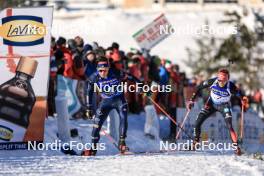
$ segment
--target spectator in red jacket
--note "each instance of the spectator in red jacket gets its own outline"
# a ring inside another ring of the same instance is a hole
[[[58,50],[61,50],[63,52],[64,56],[64,69],[63,76],[70,78],[73,78],[74,73],[73,70],[73,61],[71,51],[67,48],[66,47],[66,39],[62,37],[59,37],[59,38],[56,43],[57,45]]]
[[[253,95],[253,101],[256,105],[257,109],[257,112],[259,112],[263,110],[262,103],[262,94],[260,90],[261,89],[256,89],[256,90]]]

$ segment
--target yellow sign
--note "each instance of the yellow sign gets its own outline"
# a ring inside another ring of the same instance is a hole
[[[44,25],[41,17],[31,16],[10,16],[2,19],[2,26],[0,26],[0,35],[3,39],[3,43],[6,45],[15,46],[31,46],[40,44],[44,43],[44,37],[47,33],[47,30],[45,25]]]

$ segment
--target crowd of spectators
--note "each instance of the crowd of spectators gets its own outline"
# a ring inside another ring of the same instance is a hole
[[[96,60],[101,56],[108,58],[112,69],[117,71],[122,71],[130,73],[145,84],[172,85],[172,91],[165,93],[163,92],[153,93],[152,98],[162,106],[170,115],[176,119],[177,108],[181,107],[185,107],[185,103],[191,96],[196,86],[204,80],[203,76],[199,75],[188,79],[185,72],[181,71],[179,65],[173,63],[169,60],[155,56],[150,55],[148,51],[144,50],[140,51],[132,48],[131,51],[127,52],[122,51],[118,43],[113,42],[111,46],[105,48],[94,42],[88,44],[79,36],[77,36],[73,39],[66,39],[60,36],[58,39],[52,38],[51,45],[50,81],[49,84],[48,107],[48,112],[49,116],[53,116],[56,112],[55,107],[55,100],[57,85],[56,86],[57,75],[61,75],[68,78],[84,81],[96,71]],[[130,113],[139,113],[144,110],[144,106],[149,103],[145,96],[137,92],[126,92],[126,96],[128,103]],[[262,94],[258,88],[251,97],[251,102],[256,104],[258,110],[263,112],[262,99]],[[199,95],[201,103],[207,99],[208,95],[208,91],[204,91]],[[172,138],[176,129],[175,125],[172,122],[170,128]],[[135,83],[129,82],[127,84],[133,84]],[[156,112],[160,113],[158,108]]]

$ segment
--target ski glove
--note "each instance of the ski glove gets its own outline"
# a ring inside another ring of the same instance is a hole
[[[249,107],[249,101],[247,97],[245,96],[244,96],[241,101],[241,103],[245,110],[247,110]]]
[[[186,106],[188,111],[189,111],[193,108],[194,104],[194,101],[190,100],[189,103],[188,101]]]
[[[152,95],[152,91],[149,91],[144,94],[149,97]]]
[[[94,110],[93,112],[92,107],[88,107],[85,112],[85,119],[93,119],[94,115]]]

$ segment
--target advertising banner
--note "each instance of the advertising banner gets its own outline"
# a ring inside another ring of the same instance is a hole
[[[136,41],[140,47],[140,48],[149,50],[166,38],[171,34],[164,32],[162,32],[161,28],[168,28],[168,30],[171,26],[164,14],[162,14],[154,20],[149,24],[135,33],[133,36],[133,37]]]
[[[46,114],[49,72],[51,34],[50,34],[52,23],[53,7],[37,7],[35,8],[10,8],[3,10],[0,14],[0,67],[1,71],[0,80],[0,149],[23,149],[27,148],[27,142],[30,141],[42,142],[44,137],[44,123]]]

